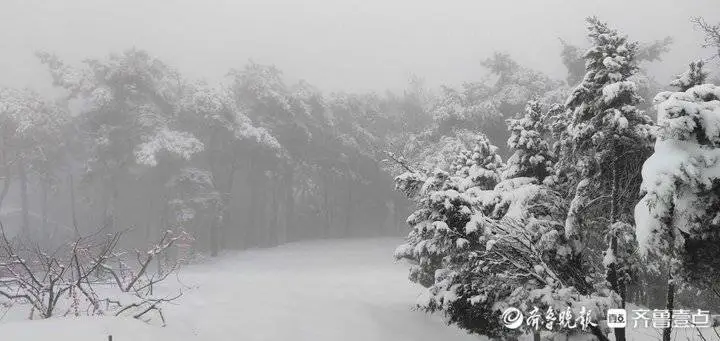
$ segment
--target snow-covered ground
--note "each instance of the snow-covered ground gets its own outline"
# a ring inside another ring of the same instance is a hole
[[[18,341],[52,340],[57,341],[104,341],[112,333],[114,341],[170,340],[175,341],[198,340],[305,340],[320,341],[355,340],[430,341],[479,340],[463,331],[447,326],[441,318],[410,310],[419,292],[407,279],[407,267],[392,262],[392,252],[400,239],[381,239],[312,241],[291,244],[269,249],[245,251],[226,255],[219,259],[184,268],[179,277],[180,283],[171,277],[162,289],[172,295],[182,288],[184,295],[175,305],[166,306],[165,311],[168,326],[164,328],[149,326],[137,321],[114,318],[57,319],[46,321],[16,321],[0,323],[0,339]]]
[[[166,306],[165,311],[168,326],[164,328],[148,325],[136,320],[106,317],[60,318],[41,321],[17,321],[23,316],[10,314],[0,324],[0,340],[25,341],[45,340],[60,341],[106,341],[108,335],[113,335],[113,341],[191,341],[253,340],[370,341],[438,341],[485,340],[447,325],[438,317],[410,310],[420,290],[408,281],[406,266],[392,263],[392,251],[400,239],[335,240],[294,243],[275,248],[232,253],[218,259],[187,267],[182,271],[178,281],[170,278],[161,290],[173,294],[182,289],[185,295],[174,305]],[[629,330],[629,341],[661,340],[658,330]],[[674,340],[699,340],[691,330],[678,332]],[[706,335],[708,340],[719,340],[710,330]]]

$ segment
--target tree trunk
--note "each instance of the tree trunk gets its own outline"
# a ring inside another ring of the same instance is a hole
[[[675,215],[675,208],[673,204],[669,211],[673,214],[664,222],[669,225],[670,237],[670,254],[668,268],[668,282],[666,300],[666,308],[670,314],[670,323],[669,327],[663,330],[663,341],[670,341],[672,333],[672,321],[674,305],[675,285],[675,280],[674,276],[675,270],[675,242],[676,236],[672,217]]]
[[[152,240],[151,238],[153,237],[152,232],[154,230],[153,226],[155,221],[155,215],[153,211],[154,205],[154,201],[152,196],[148,196],[147,206],[146,207],[147,209],[145,217],[145,240]]]
[[[1,191],[0,192],[0,212],[2,208],[2,204],[8,193],[11,185],[12,184],[11,169],[7,167],[7,163],[5,166],[6,172],[5,178],[3,182],[3,186]]]
[[[72,172],[69,176],[70,203],[71,209],[71,216],[73,228],[74,228],[75,238],[80,238],[80,234],[78,226],[76,208],[75,193],[75,189],[73,177]]]
[[[268,239],[270,244],[269,246],[274,246],[279,245],[279,241],[280,229],[278,225],[279,222],[277,213],[279,212],[279,206],[280,200],[278,199],[279,193],[279,187],[273,179],[270,179],[269,183],[271,199],[271,204],[270,206],[271,210],[267,213],[269,214],[268,221],[269,222],[267,228],[269,235]],[[273,177],[277,177],[274,174]]]
[[[116,232],[118,228],[117,218],[118,216],[117,209],[118,211],[119,193],[119,188],[116,182],[113,185],[113,189],[110,209],[110,220],[109,224],[111,231]],[[165,226],[160,226],[163,228]]]
[[[254,157],[252,157],[250,162],[249,173],[249,180],[250,192],[249,190],[248,221],[247,228],[244,234],[245,236],[243,243],[245,248],[253,246],[255,239],[255,232],[257,228],[258,220],[258,213],[259,207],[258,203],[259,199],[258,177]]]
[[[284,244],[288,242],[288,233],[290,221],[288,215],[289,206],[293,204],[288,199],[288,192],[292,192],[292,173],[289,169],[290,165],[287,165],[283,167],[282,166],[280,175],[281,179],[277,195],[279,196],[278,201],[278,205],[281,209],[277,211],[279,224],[278,239],[278,244]]]
[[[289,165],[285,175],[287,183],[285,187],[284,185],[285,195],[285,208],[284,212],[285,216],[285,230],[284,232],[286,241],[292,239],[290,231],[292,230],[290,224],[295,223],[294,211],[295,209],[294,189],[293,176],[292,170]]]
[[[621,298],[621,308],[625,308],[625,295],[624,284],[621,280],[618,271],[618,248],[617,233],[612,230],[614,225],[618,220],[618,180],[617,165],[615,151],[615,145],[614,140],[611,147],[613,152],[612,159],[612,180],[610,201],[610,223],[609,230],[611,234],[610,239],[610,248],[613,254],[614,260],[609,266],[607,275],[607,279],[610,283],[612,288]],[[615,341],[625,341],[626,339],[625,328],[614,328]]]
[[[111,183],[107,185],[104,189],[103,198],[103,220],[101,228],[106,228],[111,233],[115,231],[115,208],[117,197],[118,197],[117,182],[118,181],[116,177],[110,179]]]
[[[608,337],[604,334],[600,328],[600,326],[593,326],[589,327],[591,332],[598,340],[599,341],[609,341]]]
[[[8,158],[5,152],[5,141],[0,135],[0,161],[2,161],[3,168],[5,172],[5,176],[4,178],[2,190],[0,192],[0,210],[1,212],[3,202],[9,191],[10,186],[12,182],[11,179],[12,170],[9,163]]]
[[[325,174],[323,177],[323,215],[324,237],[331,237],[331,227],[330,204],[330,186],[329,175]]]
[[[219,252],[218,241],[218,227],[219,219],[218,217],[222,214],[216,209],[212,209],[212,215],[210,221],[210,249],[211,257],[217,257]]]
[[[393,203],[393,210],[394,218],[393,218],[396,230],[395,229],[396,234],[401,236],[404,234],[405,230],[405,226],[402,221],[400,208],[404,206],[401,206],[399,200],[395,194],[392,195],[394,196]]]
[[[225,246],[225,237],[227,236],[227,232],[231,230],[231,211],[230,206],[233,200],[234,190],[235,177],[237,169],[237,166],[235,162],[233,162],[230,172],[227,185],[222,197],[223,201],[221,220],[222,223],[220,227],[221,230],[217,232],[219,240],[218,247],[221,251]]]
[[[345,213],[346,218],[345,225],[345,229],[343,235],[346,236],[351,236],[351,227],[353,208],[353,184],[352,179],[350,176],[347,182],[347,199]]]
[[[56,227],[51,234],[49,230],[48,217],[48,193],[49,181],[47,178],[43,178],[41,183],[42,197],[41,205],[42,227],[42,233],[46,238],[49,246],[53,238],[54,238],[57,231],[57,224]]]
[[[674,306],[674,300],[675,288],[674,279],[672,273],[672,264],[668,273],[668,287],[666,299],[666,308],[670,314],[670,323],[669,327],[663,329],[663,341],[671,341],[672,327],[672,317]]]
[[[269,234],[267,230],[267,224],[268,198],[266,177],[263,171],[259,170],[256,174],[255,188],[256,188],[255,196],[258,200],[255,200],[257,214],[256,216],[254,229],[256,238],[256,245],[263,247],[269,244],[268,238]]]
[[[21,190],[21,207],[22,213],[21,233],[28,237],[29,234],[29,213],[28,190],[28,185],[27,172],[24,161],[21,156],[18,160],[18,167]]]

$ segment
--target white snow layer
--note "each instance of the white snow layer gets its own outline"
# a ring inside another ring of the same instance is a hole
[[[118,341],[124,340],[141,341],[180,341],[192,339],[171,328],[163,328],[152,326],[131,318],[107,317],[72,317],[68,318],[57,318],[44,320],[26,321],[17,321],[0,324],[0,334],[4,340],[23,341],[65,341],[107,341],[109,336]]]
[[[0,339],[16,341],[50,340],[55,341],[107,341],[107,334],[113,334],[113,341],[186,341],[193,340],[234,341],[239,340],[378,341],[438,341],[479,340],[457,328],[446,325],[440,316],[434,316],[412,309],[421,290],[407,279],[407,266],[393,263],[392,252],[402,239],[388,238],[351,241],[323,241],[295,243],[270,249],[239,252],[205,264],[192,265],[182,270],[179,277],[181,284],[171,277],[158,293],[176,294],[181,287],[185,295],[176,303],[165,307],[167,327],[149,326],[140,321],[112,318],[53,319],[46,321],[22,321],[28,314],[10,314],[0,323]],[[5,311],[0,306],[0,316]]]

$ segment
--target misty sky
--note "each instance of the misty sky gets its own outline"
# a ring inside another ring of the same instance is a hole
[[[564,77],[564,69],[558,55],[560,48],[558,37],[574,43],[585,43],[584,17],[595,14],[630,35],[632,39],[644,41],[660,39],[669,34],[676,39],[672,52],[651,69],[662,82],[683,69],[690,59],[709,55],[710,51],[701,49],[702,35],[694,29],[688,18],[702,14],[710,22],[720,22],[720,0],[503,0],[446,0],[442,1],[410,0],[210,0],[206,1],[192,0],[0,0],[0,86],[30,86],[44,91],[49,88],[49,78],[32,54],[34,50],[41,49],[56,53],[64,60],[75,63],[86,57],[99,57],[134,46],[146,50],[192,77],[203,77],[213,82],[221,80],[230,68],[241,68],[248,59],[278,66],[290,81],[302,78],[326,91],[345,90],[354,91],[400,89],[413,73],[425,78],[430,85],[450,84],[479,79],[484,71],[478,63],[496,50],[507,52],[523,64],[558,77]]]

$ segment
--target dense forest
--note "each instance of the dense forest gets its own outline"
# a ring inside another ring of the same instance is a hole
[[[711,308],[720,305],[720,248],[720,68],[720,27],[695,18],[689,25],[705,31],[709,56],[701,56],[670,84],[660,84],[646,69],[674,46],[672,37],[637,43],[600,19],[588,18],[587,42],[559,42],[566,79],[556,79],[520,64],[502,51],[481,62],[489,76],[476,81],[433,88],[414,76],[401,93],[324,93],[304,80],[290,85],[276,66],[249,62],[229,71],[222,85],[192,79],[140,48],[71,64],[51,52],[37,51],[37,65],[46,69],[61,97],[44,97],[30,89],[0,88],[0,218],[5,242],[16,237],[49,251],[68,241],[97,233],[125,233],[117,247],[133,249],[159,239],[168,262],[195,256],[217,256],[225,251],[274,246],[305,239],[392,236],[408,236],[394,255],[410,263],[410,280],[426,288],[417,306],[429,312],[443,312],[449,322],[471,332],[499,339],[514,339],[526,332],[541,337],[536,328],[509,330],[502,325],[501,311],[509,306],[565,309],[587,307],[599,311],[632,303],[653,308],[695,308],[700,300]],[[594,327],[589,331],[600,340],[625,340],[625,331]],[[184,237],[172,246],[161,244],[167,234]],[[670,341],[670,327],[662,339]]]

